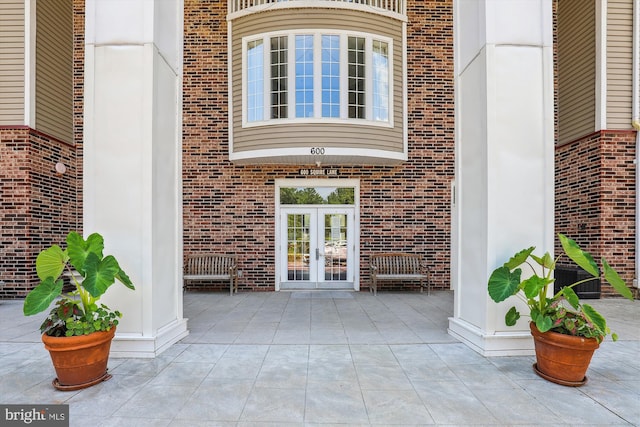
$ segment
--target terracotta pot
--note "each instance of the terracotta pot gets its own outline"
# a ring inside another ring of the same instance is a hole
[[[54,387],[60,390],[75,390],[88,387],[111,378],[107,371],[107,366],[111,342],[114,336],[116,327],[112,327],[110,331],[95,332],[88,335],[68,337],[54,337],[43,334],[42,340],[51,357],[57,376],[53,383]]]
[[[560,384],[570,386],[579,386],[585,384],[587,380],[585,375],[594,352],[600,346],[596,338],[587,338],[567,335],[549,331],[541,333],[532,321],[529,326],[534,339],[537,362],[534,369],[539,375],[548,380]]]

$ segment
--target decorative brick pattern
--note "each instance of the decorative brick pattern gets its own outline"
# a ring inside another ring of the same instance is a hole
[[[556,232],[562,233],[573,239],[598,260],[604,256],[630,286],[634,277],[635,264],[635,131],[601,131],[587,136],[570,144],[556,147]],[[603,281],[603,294],[612,294],[613,290]],[[558,255],[563,252],[558,243],[555,250]],[[560,263],[572,263],[567,259],[561,259]]]

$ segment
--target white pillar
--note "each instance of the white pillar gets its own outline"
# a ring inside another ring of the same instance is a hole
[[[142,0],[86,0],[84,116],[84,184],[84,233],[99,232],[105,237],[105,253],[114,254],[137,288],[133,292],[116,282],[102,299],[108,306],[123,313],[112,348],[112,356],[153,357],[188,334],[186,321],[183,317],[181,271],[182,261],[181,132],[182,32],[183,12],[182,1]]]
[[[536,253],[553,252],[554,226],[554,128],[552,18],[552,0],[455,0],[456,155],[456,211],[458,228],[454,245],[455,285],[454,316],[449,323],[449,332],[483,355],[505,355],[532,354],[533,345],[525,317],[514,327],[505,327],[504,314],[515,301],[511,299],[498,305],[488,297],[487,281],[491,271],[520,249],[537,246]]]

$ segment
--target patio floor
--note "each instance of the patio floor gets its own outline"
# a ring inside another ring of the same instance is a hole
[[[110,359],[111,380],[81,391],[61,392],[50,386],[55,374],[37,331],[41,319],[23,318],[21,301],[0,301],[0,403],[35,404],[69,403],[71,426],[197,426],[400,425],[619,426],[640,425],[640,302],[615,299],[589,301],[606,316],[611,328],[621,336],[618,342],[605,341],[593,357],[586,386],[574,388],[555,385],[540,378],[532,371],[533,357],[483,357],[445,333],[453,305],[453,292],[413,293],[380,293],[375,297],[366,292],[297,291],[262,293],[185,293],[184,313],[189,320],[190,335],[154,359]]]

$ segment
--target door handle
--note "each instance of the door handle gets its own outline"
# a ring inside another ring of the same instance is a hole
[[[316,260],[319,260],[320,257],[324,257],[325,256],[324,253],[320,253],[320,252],[319,248],[316,248]]]

